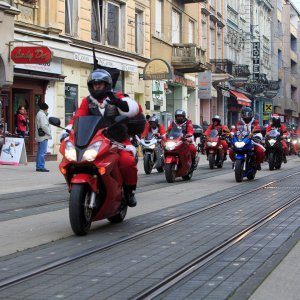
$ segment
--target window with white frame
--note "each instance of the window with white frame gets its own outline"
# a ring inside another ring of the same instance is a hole
[[[74,0],[65,0],[65,33],[74,36],[77,34],[77,27],[78,9],[78,1]]]
[[[172,10],[172,43],[180,43],[181,41],[181,15],[178,11],[174,10]]]
[[[202,49],[206,50],[207,48],[207,24],[206,22],[202,22],[202,27],[201,36],[202,40],[201,38],[201,43]],[[204,20],[204,17],[201,19]]]
[[[141,54],[143,53],[144,39],[144,27],[143,16],[143,12],[139,10],[136,10],[135,15],[135,51],[136,53]]]
[[[155,11],[155,35],[158,37],[162,37],[162,14],[163,4],[162,0],[156,0]]]
[[[114,1],[92,0],[92,11],[91,34],[92,40],[98,41],[104,44],[106,43],[111,46],[119,47],[123,44],[122,35],[122,29],[121,24],[123,19],[122,16],[122,6],[120,2]]]
[[[189,19],[188,28],[188,42],[190,43],[194,43],[194,22],[190,20]]]

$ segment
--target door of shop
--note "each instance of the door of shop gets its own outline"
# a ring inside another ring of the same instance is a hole
[[[46,88],[48,82],[40,80],[35,80],[24,78],[21,79],[15,78],[14,84],[11,90],[11,95],[9,108],[9,131],[13,133],[15,130],[15,114],[19,106],[24,106],[27,112],[29,122],[28,129],[28,134],[25,139],[25,143],[28,161],[32,161],[35,159],[37,148],[37,144],[35,141],[35,116],[39,109],[39,104],[44,101],[44,96]]]

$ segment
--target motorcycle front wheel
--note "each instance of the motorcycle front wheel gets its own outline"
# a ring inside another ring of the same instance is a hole
[[[215,165],[215,153],[209,153],[208,156],[209,165],[210,169],[214,169]]]
[[[91,226],[93,210],[88,207],[88,205],[91,193],[88,185],[84,184],[73,184],[70,192],[69,209],[69,217],[72,230],[77,235],[81,236],[86,235],[89,231]]]
[[[236,160],[235,163],[235,176],[236,182],[242,182],[243,180],[243,170],[244,164],[245,162],[241,160]]]
[[[270,152],[268,155],[269,170],[273,171],[275,167],[275,159],[274,152]]]
[[[147,154],[145,155],[144,156],[144,170],[147,175],[151,174],[153,166],[152,160],[151,159],[151,155]]]
[[[175,164],[173,163],[171,164],[166,164],[165,167],[165,177],[167,182],[169,183],[173,183],[175,181],[176,175]]]

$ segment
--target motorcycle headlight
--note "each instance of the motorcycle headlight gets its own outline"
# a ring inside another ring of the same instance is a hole
[[[287,142],[290,142],[292,140],[289,138],[288,137]]]
[[[271,145],[269,146],[273,146],[276,142],[276,140],[275,139],[271,139],[267,142]]]
[[[245,142],[235,142],[234,145],[236,148],[243,148],[245,146]]]
[[[297,140],[293,140],[292,143],[295,145],[297,142]]]
[[[148,146],[148,148],[153,149],[155,148],[155,144],[151,144],[153,145]]]
[[[77,159],[77,155],[75,147],[69,140],[67,143],[66,141],[65,152],[65,156],[67,160],[72,161],[76,161]]]
[[[171,150],[175,149],[176,145],[176,142],[172,141],[169,141],[165,143],[165,149],[167,150]]]
[[[82,160],[90,161],[94,161],[97,155],[99,150],[102,143],[103,142],[99,141],[89,146],[85,151],[83,155]]]

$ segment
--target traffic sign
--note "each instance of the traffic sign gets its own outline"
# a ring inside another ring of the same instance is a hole
[[[264,112],[268,113],[272,113],[273,109],[273,105],[271,104],[266,104],[268,103],[264,104]]]

